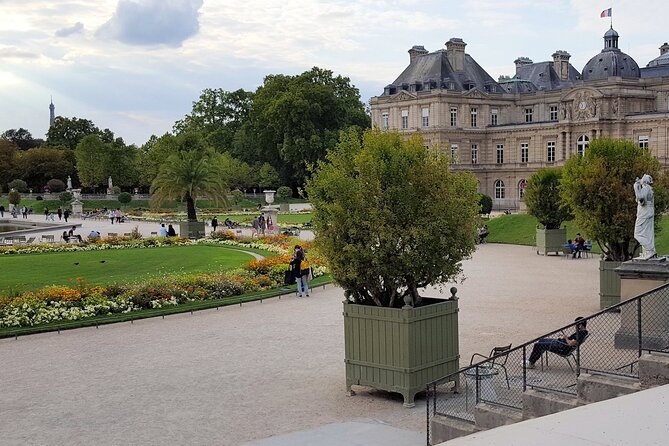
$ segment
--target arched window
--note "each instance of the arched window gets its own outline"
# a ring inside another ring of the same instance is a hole
[[[581,155],[585,155],[586,150],[589,145],[589,139],[587,135],[582,135],[578,138],[577,143],[577,153]]]
[[[494,184],[495,194],[495,199],[504,199],[505,197],[505,186],[503,181],[501,180],[496,180]]]
[[[525,191],[525,190],[527,187],[527,180],[525,179],[521,179],[518,184],[518,195],[520,200],[524,199]]]

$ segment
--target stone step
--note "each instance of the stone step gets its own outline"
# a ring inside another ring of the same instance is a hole
[[[511,424],[522,421],[522,411],[516,409],[492,405],[483,403],[478,403],[474,409],[474,413],[476,426],[482,429],[489,429]]]
[[[641,383],[636,379],[623,377],[619,377],[589,374],[582,374],[578,377],[577,384],[577,391],[578,399],[581,404],[587,404],[601,401],[637,392],[641,389]]]
[[[577,398],[569,395],[533,390],[528,390],[523,393],[523,413],[522,417],[524,420],[552,414],[577,407],[580,405]]]
[[[439,415],[435,415],[432,419],[430,426],[432,444],[436,445],[450,440],[475,433],[483,430],[474,424]]]
[[[660,354],[644,354],[639,359],[639,380],[643,388],[646,388],[669,384],[669,356]]]

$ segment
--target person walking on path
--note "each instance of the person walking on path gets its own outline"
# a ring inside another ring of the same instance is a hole
[[[62,220],[63,212],[62,208],[60,206],[57,210],[57,213],[59,221],[61,221]]]
[[[47,207],[45,207],[44,210],[45,221],[48,221],[49,213],[49,211]]]
[[[297,285],[298,297],[302,297],[304,293],[308,298],[310,291],[308,285],[308,278],[309,270],[304,268],[306,262],[305,253],[299,244],[294,247],[294,252],[293,257],[290,263],[292,267],[293,277],[294,275]]]
[[[255,235],[259,235],[259,218],[257,217],[255,217],[252,222],[252,236]]]
[[[0,217],[4,217],[5,208],[4,205],[0,205]]]
[[[122,211],[119,209],[121,208],[117,208],[115,212],[115,215],[117,224],[120,224],[122,220]]]
[[[68,223],[69,214],[70,216],[70,211],[67,209],[66,208],[63,212],[63,217],[66,223],[67,221]]]
[[[266,220],[264,216],[264,215],[261,214],[259,217],[259,229],[263,236],[265,235],[266,225]]]
[[[213,229],[212,232],[216,232],[218,225],[218,221],[216,216],[215,216],[212,218],[211,225]]]
[[[110,209],[108,213],[108,217],[110,220],[112,225],[114,224],[115,214],[114,210],[112,209]]]
[[[25,206],[24,205],[21,209],[21,213],[23,218],[26,219],[28,218],[28,208]]]

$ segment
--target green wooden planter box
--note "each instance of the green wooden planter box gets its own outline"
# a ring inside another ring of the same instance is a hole
[[[195,221],[193,222],[187,221],[185,222],[180,222],[180,234],[179,234],[182,238],[197,239],[205,237],[205,222],[201,221]]]
[[[564,246],[567,240],[566,228],[554,229],[550,229],[536,228],[536,246],[537,254],[544,253],[542,254],[547,255],[553,251],[556,255],[560,255],[563,251]]]
[[[621,286],[620,277],[615,270],[624,262],[614,261],[610,261],[600,260],[599,268],[600,274],[600,310],[607,308],[620,302],[621,298]]]
[[[427,384],[459,370],[458,318],[458,307],[457,298],[449,299],[433,299],[425,298],[425,305],[419,307],[398,309],[344,303],[346,386],[350,396],[355,393],[351,390],[351,385],[362,385],[403,394],[405,407],[413,407],[415,394],[424,390]]]

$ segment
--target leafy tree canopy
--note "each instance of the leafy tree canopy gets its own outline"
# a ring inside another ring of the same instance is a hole
[[[57,116],[47,132],[47,144],[50,146],[63,146],[68,148],[74,150],[82,139],[86,136],[95,134],[99,136],[102,141],[106,143],[111,143],[114,139],[114,134],[109,129],[101,130],[96,126],[90,120],[77,118],[68,118]]]
[[[314,206],[313,222],[316,229],[316,243],[328,262],[333,278],[344,288],[349,299],[360,304],[396,307],[404,305],[406,298],[416,306],[422,301],[417,289],[433,284],[443,284],[455,278],[461,271],[460,261],[474,251],[474,237],[479,209],[476,178],[470,173],[452,171],[446,158],[429,153],[418,134],[406,140],[396,132],[366,131],[362,139],[354,129],[342,134],[340,143],[327,156],[327,161],[318,162],[316,172],[307,183],[307,191]]]
[[[648,173],[653,177],[654,183],[656,232],[659,228],[659,220],[669,204],[669,199],[666,176],[662,173],[660,163],[647,151],[626,140],[600,139],[592,141],[584,156],[576,156],[567,161],[563,169],[562,188],[563,199],[573,210],[576,222],[588,236],[597,242],[608,260],[619,261],[630,260],[639,246],[633,235],[636,218],[636,202],[633,186],[636,178]]]
[[[77,170],[81,184],[87,187],[103,187],[107,185],[108,179],[111,176],[115,185],[122,186],[131,186],[136,183],[137,173],[135,162],[137,155],[137,149],[134,145],[126,146],[120,137],[110,142],[104,142],[100,135],[93,134],[83,137],[75,150],[75,154],[77,162]]]
[[[36,147],[40,146],[44,140],[34,139],[29,131],[23,128],[17,129],[11,129],[7,130],[0,135],[0,139],[5,139],[13,142],[21,150],[27,150]]]
[[[562,223],[573,218],[570,207],[561,199],[561,184],[562,172],[560,168],[543,168],[531,176],[528,181],[528,185],[525,194],[525,202],[528,208],[528,212],[532,215],[547,229],[559,229]]]
[[[14,166],[14,171],[15,177],[20,178],[27,182],[29,187],[40,191],[49,179],[55,178],[65,181],[69,175],[74,179],[76,175],[75,166],[75,157],[73,152],[62,148],[48,147],[39,147],[28,150],[17,152],[15,157]]]
[[[2,166],[0,169],[0,192],[4,189],[7,183],[13,179],[14,164],[17,147],[14,143],[8,140],[0,139],[0,166]]]

